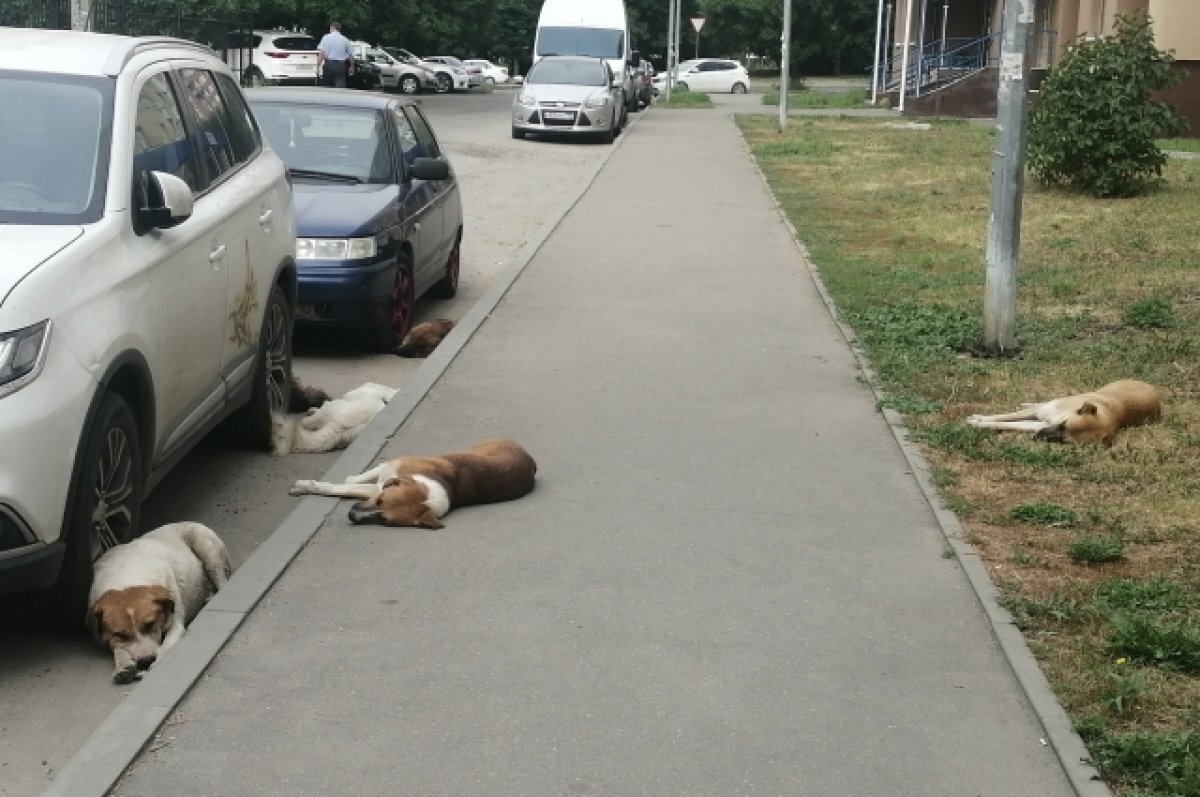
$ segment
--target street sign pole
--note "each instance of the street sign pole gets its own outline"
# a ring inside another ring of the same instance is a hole
[[[995,356],[1015,353],[1017,346],[1015,330],[1016,304],[1016,278],[1019,250],[1025,156],[1025,140],[1028,70],[1026,52],[1033,21],[1035,0],[1004,0],[1003,25],[997,100],[996,143],[993,160],[990,211],[987,236],[984,308],[984,350]]]
[[[695,58],[699,59],[699,44],[701,31],[707,18],[701,17],[691,17],[690,19],[696,35],[695,42]]]
[[[670,104],[674,72],[674,67],[677,62],[675,55],[675,33],[676,7],[681,0],[668,0],[669,4],[668,21],[668,34],[665,90],[667,103]]]
[[[779,129],[782,133],[787,127],[790,60],[791,24],[791,0],[784,0],[784,13],[781,52],[781,71],[779,113]]]

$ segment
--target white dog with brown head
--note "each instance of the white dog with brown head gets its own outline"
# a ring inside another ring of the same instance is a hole
[[[112,649],[115,665],[114,682],[131,683],[184,635],[185,628],[213,594],[227,583],[231,568],[225,544],[211,529],[198,523],[184,522],[160,527],[129,543],[115,546],[103,554],[95,563],[86,622],[95,637]]]

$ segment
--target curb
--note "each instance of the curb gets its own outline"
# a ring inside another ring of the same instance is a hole
[[[911,441],[902,414],[883,405],[886,395],[865,354],[857,345],[855,332],[839,318],[837,307],[807,249],[754,157],[746,138],[742,136],[743,147],[773,205],[793,240],[801,259],[829,314],[855,359],[866,385],[871,392],[925,500],[928,504],[945,542],[953,552],[988,621],[991,633],[1045,733],[1042,743],[1052,747],[1072,788],[1079,797],[1114,797],[1091,762],[1089,753],[1008,611],[999,604],[1000,593],[974,546],[967,542],[959,518],[943,505],[929,475],[930,467],[917,445]]]
[[[133,763],[255,607],[340,503],[336,498],[309,495],[299,501],[296,507],[236,571],[225,588],[215,595],[187,628],[187,632],[165,659],[155,665],[106,718],[59,772],[52,783],[41,793],[43,797],[105,797]],[[642,114],[631,115],[624,131],[580,186],[577,194],[520,250],[510,265],[499,275],[389,403],[320,478],[337,483],[368,468],[508,292],[538,251],[590,188]]]

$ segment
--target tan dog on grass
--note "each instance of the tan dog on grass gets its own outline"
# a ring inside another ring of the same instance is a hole
[[[289,491],[293,495],[311,494],[361,499],[350,510],[349,517],[356,524],[372,523],[391,526],[406,526],[435,529],[444,528],[440,518],[455,507],[512,500],[526,495],[533,489],[537,467],[532,457],[515,440],[493,439],[478,443],[465,451],[432,456],[404,457],[390,460],[341,484],[304,480],[297,481]]]
[[[1106,385],[1093,392],[1070,396],[1039,403],[1022,404],[1022,409],[1015,412],[997,415],[972,415],[965,420],[970,426],[1001,430],[1034,432],[1034,439],[1052,442],[1078,443],[1099,442],[1110,447],[1116,434],[1122,428],[1156,421],[1161,417],[1162,407],[1158,390],[1147,383],[1135,380],[1119,380]]]

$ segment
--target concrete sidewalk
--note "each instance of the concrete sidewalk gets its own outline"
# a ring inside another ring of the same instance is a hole
[[[349,526],[345,501],[303,499],[329,518],[227,646],[114,792],[121,795],[714,795],[1046,796],[1075,794],[1007,664],[957,560],[947,558],[939,527],[727,116],[722,114],[654,111],[639,122],[597,180],[391,440],[383,455],[453,450],[487,436],[521,439],[539,461],[539,488],[519,502],[454,511],[441,531]]]

